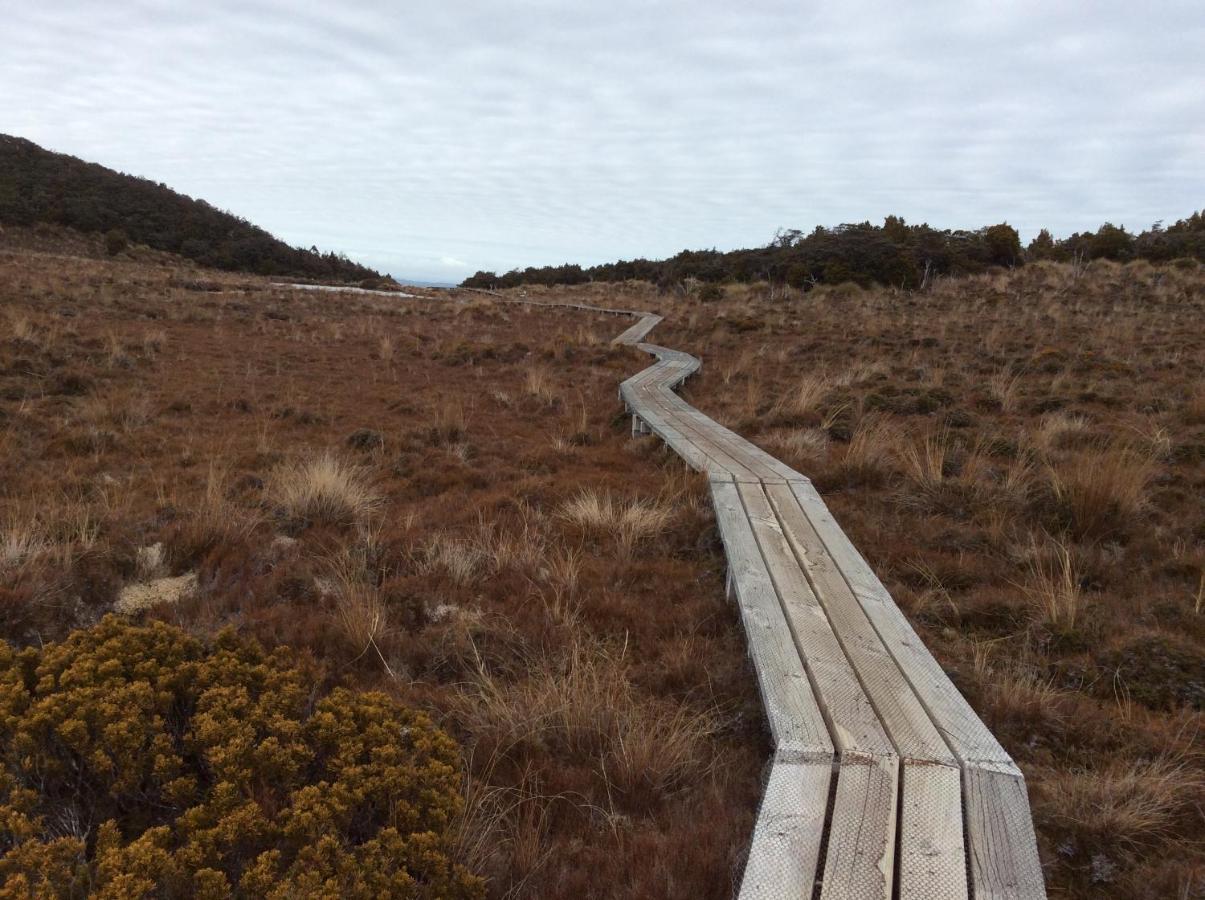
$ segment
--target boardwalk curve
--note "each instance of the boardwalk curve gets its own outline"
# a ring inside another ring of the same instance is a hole
[[[694,469],[706,474],[728,565],[727,590],[738,606],[774,747],[739,892],[741,900],[1041,900],[1046,894],[1023,774],[925,647],[879,579],[837,523],[809,479],[685,402],[674,390],[702,366],[694,355],[644,342],[662,318],[654,313],[508,297],[480,290],[504,302],[578,309],[637,319],[611,343],[639,347],[657,362],[621,383],[619,395],[632,419],[632,435],[655,434]]]
[[[654,433],[695,469],[708,474],[716,517],[728,561],[728,590],[738,604],[774,744],[774,752],[739,894],[740,898],[850,898],[854,900],[1040,900],[1045,890],[1024,780],[1019,769],[932,657],[877,577],[835,521],[809,479],[687,404],[673,391],[702,365],[694,356],[642,341],[662,319],[653,313],[632,313],[638,321],[613,340],[651,353],[658,362],[622,383],[619,394],[632,418],[633,434]]]

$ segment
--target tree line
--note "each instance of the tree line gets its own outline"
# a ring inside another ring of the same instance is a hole
[[[766,281],[806,289],[816,285],[853,282],[865,287],[875,283],[915,290],[937,275],[972,274],[1040,259],[1065,261],[1098,259],[1166,261],[1183,257],[1205,262],[1205,214],[1199,212],[1166,228],[1159,223],[1137,235],[1107,222],[1094,232],[1077,233],[1058,241],[1045,229],[1024,248],[1014,227],[1004,223],[973,230],[937,230],[926,224],[909,225],[899,216],[888,216],[880,226],[869,222],[817,228],[806,234],[798,230],[780,230],[766,246],[732,251],[685,250],[665,260],[633,259],[587,267],[574,264],[512,270],[503,274],[481,271],[463,281],[462,287],[496,289],[528,285],[569,285],[595,281],[645,280],[667,289],[692,279],[706,283]]]
[[[66,226],[82,232],[106,233],[109,253],[121,252],[126,240],[186,257],[208,267],[267,275],[282,275],[348,281],[380,278],[379,274],[338,254],[292,247],[246,220],[171,190],[165,185],[46,150],[27,140],[0,134],[0,225],[29,226],[45,223]]]

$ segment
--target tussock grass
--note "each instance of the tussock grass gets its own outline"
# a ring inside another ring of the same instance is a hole
[[[186,512],[165,540],[168,556],[175,567],[191,567],[213,548],[225,544],[237,544],[247,539],[263,521],[259,512],[236,504],[229,497],[229,477],[223,468],[211,463],[207,471],[204,487],[199,497],[186,495],[175,498],[174,505]]]
[[[0,529],[0,574],[11,574],[23,566],[32,564],[37,558],[50,549],[50,545],[38,523],[30,520],[20,521],[14,518],[4,524]]]
[[[468,432],[469,410],[464,400],[457,395],[443,395],[430,411],[430,423],[428,436],[431,443],[437,445],[448,445],[462,441]]]
[[[797,415],[803,416],[814,412],[829,391],[830,385],[828,378],[824,375],[812,373],[804,375],[784,399],[784,407]]]
[[[1033,445],[1044,454],[1049,454],[1058,449],[1068,437],[1082,434],[1090,428],[1090,421],[1084,416],[1060,411],[1043,415],[1037,428],[1029,432]]]
[[[366,473],[362,468],[345,461],[327,451],[306,460],[285,465],[272,474],[269,489],[270,497],[290,520],[331,524],[349,524],[365,520],[379,505],[380,499],[369,485]]]
[[[534,367],[528,370],[525,381],[525,391],[526,395],[535,399],[545,406],[550,406],[556,403],[558,398],[553,386],[551,374],[545,369],[540,367]]]
[[[1029,558],[1028,577],[1022,588],[1044,622],[1057,631],[1069,632],[1075,628],[1084,604],[1084,599],[1070,549],[1067,545],[1047,535],[1044,542],[1032,536],[1026,553]]]
[[[1205,782],[1200,773],[1181,762],[1165,759],[1115,763],[1098,770],[1061,773],[1048,779],[1043,788],[1043,812],[1061,825],[1089,835],[1095,845],[1123,853],[1136,853],[1156,847],[1167,838],[1180,817],[1192,814],[1193,807],[1201,802]]]
[[[890,471],[898,436],[897,430],[884,418],[875,413],[869,413],[861,417],[853,430],[848,444],[838,466],[838,475],[842,481],[855,483],[875,483],[883,480]]]
[[[387,609],[378,584],[379,575],[374,564],[375,557],[379,555],[376,533],[366,529],[355,544],[342,548],[327,561],[328,584],[334,604],[333,620],[357,659],[374,650],[389,673],[393,674],[380,649],[378,641],[382,639],[388,624]]]
[[[1005,371],[1001,371],[992,376],[988,383],[989,395],[996,400],[1003,412],[1011,412],[1015,407],[1022,382],[1022,375]]]
[[[830,442],[827,433],[817,428],[776,430],[761,440],[767,446],[797,457],[808,458],[823,458],[827,452]]]
[[[457,585],[468,585],[487,574],[496,574],[508,570],[533,575],[549,564],[548,540],[537,522],[528,517],[523,517],[516,527],[507,527],[479,518],[476,528],[464,537],[438,532],[421,545],[416,555],[418,570],[425,573],[443,572]]]
[[[935,434],[928,434],[904,444],[898,448],[898,454],[906,474],[920,490],[927,491],[940,487],[946,477],[952,448],[949,433],[944,430]]]
[[[626,552],[662,532],[672,520],[674,512],[670,506],[662,502],[637,498],[627,499],[617,497],[608,490],[600,491],[586,489],[562,505],[557,512],[559,518],[579,528],[588,535],[604,540],[615,539]]]
[[[486,555],[478,543],[469,539],[452,537],[444,534],[437,534],[424,544],[419,553],[420,571],[427,573],[435,571],[443,571],[455,584],[466,585],[475,581],[483,569],[486,561]]]
[[[533,741],[545,742],[577,756],[593,760],[599,777],[635,804],[654,802],[689,780],[701,777],[712,765],[703,748],[718,726],[714,713],[641,697],[631,682],[622,659],[581,641],[574,643],[563,657],[539,660],[530,666],[531,675],[518,683],[506,683],[482,666],[472,682],[465,686],[458,708],[459,718],[469,732],[504,756]]]
[[[1146,506],[1148,485],[1157,469],[1150,456],[1124,445],[1105,449],[1080,452],[1051,466],[1049,472],[1050,482],[1056,498],[1065,510],[1075,533],[1082,537],[1099,537],[1128,530]]]

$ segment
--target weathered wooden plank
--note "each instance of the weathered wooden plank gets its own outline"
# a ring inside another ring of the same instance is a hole
[[[780,520],[785,539],[804,568],[820,605],[826,611],[833,628],[895,748],[903,757],[903,803],[899,812],[900,900],[963,900],[968,896],[959,771],[956,761],[862,609],[802,511],[788,485],[768,485],[765,492]]]
[[[835,521],[810,484],[794,484],[790,487],[865,613],[962,768],[962,794],[966,817],[963,836],[975,899],[989,897],[1016,900],[1046,897],[1023,777],[1006,752],[968,704],[921,641],[876,576]]]
[[[887,898],[891,896],[899,763],[893,747],[795,557],[761,484],[736,486],[824,715],[839,756],[824,881],[840,897]]]
[[[963,774],[969,849],[969,865],[975,900],[1043,900],[1046,896],[1044,882],[1024,780],[1021,776],[970,766]]]
[[[894,754],[895,750],[819,602],[796,559],[762,485],[738,485],[738,492],[781,602],[787,622],[811,680],[837,750],[883,755]]]
[[[969,893],[966,863],[960,770],[956,767],[906,759],[901,764],[902,789],[899,816],[898,900],[967,900]]]
[[[811,900],[824,832],[831,771],[829,760],[776,759],[772,765],[761,803],[739,894],[740,900]]]
[[[898,771],[898,758],[845,753],[838,775],[822,878],[821,900],[874,900],[891,898],[893,891],[896,805],[894,793]]]
[[[717,522],[728,560],[730,577],[736,596],[777,753],[827,754],[831,760],[833,745],[798,652],[793,641],[772,583],[734,484],[712,480],[710,486]]]
[[[792,483],[791,490],[887,649],[892,655],[949,747],[962,763],[990,762],[1016,770],[1011,759],[959,692],[921,641],[880,581],[837,524],[811,483]]]
[[[661,316],[650,314],[645,314],[635,323],[611,341],[616,344],[637,344],[658,324],[663,320]]]
[[[758,476],[727,452],[724,447],[714,440],[705,432],[700,430],[696,423],[688,417],[682,416],[676,404],[681,402],[675,395],[662,393],[645,388],[634,393],[634,406],[638,409],[644,408],[657,410],[678,432],[691,441],[717,463],[723,473],[731,475],[737,480],[755,482],[759,480]]]
[[[843,648],[875,706],[876,712],[902,757],[954,765],[956,760],[894,659],[889,652],[796,499],[792,485],[769,485],[766,493],[781,523],[784,535],[801,565]]]

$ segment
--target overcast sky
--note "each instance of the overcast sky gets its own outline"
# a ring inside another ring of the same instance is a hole
[[[665,2],[301,2],[0,0],[0,131],[157,181],[248,218],[294,244],[338,250],[396,275],[453,282],[476,270],[670,255],[680,249],[765,245],[778,227],[809,228],[898,214],[941,227],[974,227],[1007,219],[1027,238],[1045,225],[1060,235],[1111,221],[1137,229],[1205,207],[1205,2],[1123,2]]]

